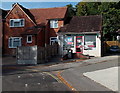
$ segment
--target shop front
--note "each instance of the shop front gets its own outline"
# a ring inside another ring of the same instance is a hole
[[[60,48],[60,53],[63,53],[64,54],[65,49],[66,51],[71,49],[73,53],[86,55],[98,57],[101,57],[102,53],[101,54],[102,44],[101,45],[102,41],[102,39],[101,41],[102,35],[102,16],[100,15],[93,15],[89,16],[74,16],[71,20],[69,24],[67,24],[59,30],[58,34],[60,38],[60,44],[59,42]]]
[[[68,54],[67,53],[68,50],[72,50],[72,53],[80,53],[85,55],[96,56],[101,56],[101,45],[100,34],[98,33],[94,34],[69,34],[63,35],[63,50],[64,54]]]

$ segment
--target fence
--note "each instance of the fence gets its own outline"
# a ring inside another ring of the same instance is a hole
[[[105,41],[104,44],[104,53],[106,53],[110,46],[115,45],[119,46],[120,48],[120,42],[118,41]]]
[[[45,47],[30,46],[24,46],[18,47],[16,52],[17,54],[17,63],[20,64],[35,64],[44,63],[50,59],[52,57],[58,55],[58,48],[57,44],[53,44],[55,45],[48,45]]]

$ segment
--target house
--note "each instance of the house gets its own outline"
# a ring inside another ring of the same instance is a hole
[[[27,9],[25,8],[21,5],[17,3],[15,4],[13,4],[12,8],[8,13],[5,18],[4,27],[4,54],[6,55],[10,55],[15,54],[15,51],[18,46],[31,46],[35,45],[43,47],[47,45],[48,44],[53,44],[56,40],[57,42],[57,33],[60,28],[61,27],[63,26],[67,17],[67,7],[61,7],[49,8]]]
[[[0,51],[1,53],[0,54],[2,54],[3,46],[3,33],[4,31],[3,27],[4,19],[7,14],[8,11],[6,10],[0,9]]]
[[[66,24],[63,28],[62,26],[58,33],[59,39],[60,50],[60,54],[63,56],[68,52],[67,50],[71,49],[73,53],[78,54],[82,54],[91,56],[95,56],[99,57],[102,56],[102,16],[100,15],[93,15],[89,16],[74,16],[71,20],[69,24]]]

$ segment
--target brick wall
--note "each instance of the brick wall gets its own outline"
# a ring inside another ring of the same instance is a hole
[[[6,21],[4,24],[4,54],[11,54],[13,50],[14,51],[16,49],[12,49],[8,48],[8,41],[9,37],[21,37],[21,33],[23,33],[24,32],[26,28],[34,26],[34,24],[26,15],[18,6],[14,6],[16,7],[11,11],[9,15],[7,16]],[[9,21],[10,23],[10,19],[20,19],[23,18],[25,19],[25,26],[23,27],[12,27],[8,26],[10,25]]]

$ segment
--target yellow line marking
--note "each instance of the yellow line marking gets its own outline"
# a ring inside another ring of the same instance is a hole
[[[57,75],[58,78],[66,85],[73,91],[76,93],[78,93],[76,89],[72,86],[60,75],[62,72],[58,72]]]
[[[60,83],[62,83],[57,77],[52,74],[51,74],[48,72],[41,72],[47,74],[54,78],[55,79]]]
[[[37,72],[40,70],[31,70]]]

